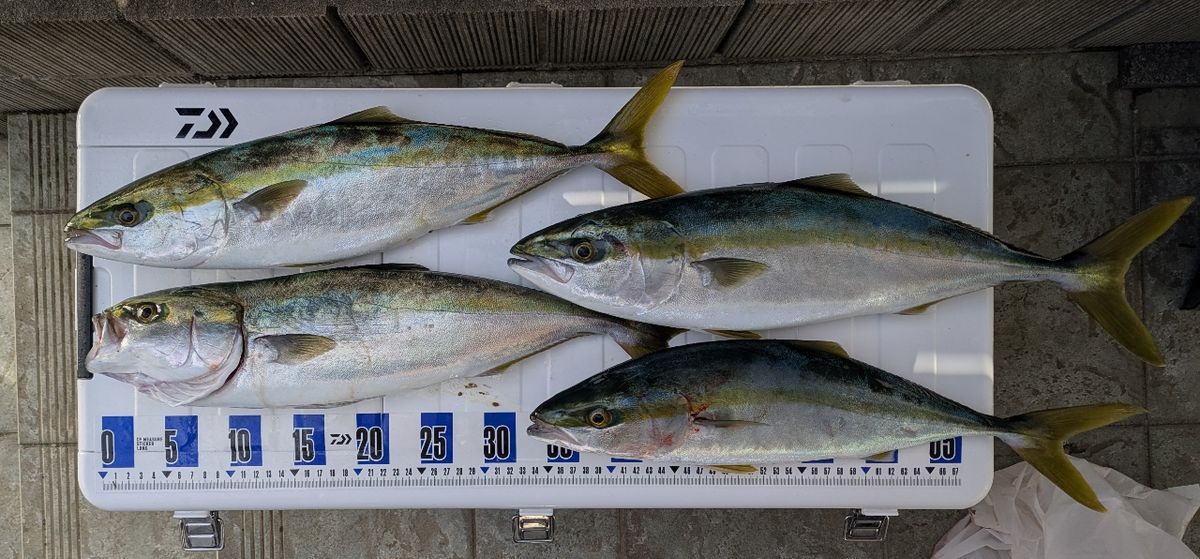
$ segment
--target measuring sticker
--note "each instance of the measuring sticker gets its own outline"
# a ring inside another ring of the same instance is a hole
[[[134,468],[134,458],[135,454],[132,416],[102,416],[100,437],[101,463],[104,468]]]
[[[325,426],[325,418],[323,414],[293,414],[293,465],[301,466],[326,465]]]
[[[166,467],[177,468],[193,468],[199,466],[198,439],[198,417],[193,415],[185,416],[164,416],[164,459]]]
[[[453,462],[452,438],[453,434],[453,414],[449,412],[422,412],[421,416],[419,434],[419,456],[421,463],[426,464],[434,463],[443,464],[448,464]]]
[[[355,442],[357,449],[357,464],[387,464],[389,460],[388,427],[389,413],[357,413],[356,418]]]
[[[261,416],[255,415],[230,415],[229,420],[229,429],[228,434],[230,454],[230,466],[262,466],[263,462],[261,426]]]
[[[483,439],[483,455],[485,463],[504,463],[515,462],[517,456],[516,441],[514,435],[517,415],[513,412],[486,412],[484,416]]]

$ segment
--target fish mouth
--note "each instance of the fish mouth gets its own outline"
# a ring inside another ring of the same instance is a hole
[[[527,435],[534,438],[550,443],[573,447],[578,444],[575,438],[567,431],[559,427],[553,425],[533,415],[531,418],[532,423],[527,429]]]
[[[559,283],[565,284],[572,278],[575,271],[574,267],[552,259],[532,255],[518,254],[518,258],[510,258],[507,263],[510,268],[519,275],[533,281],[540,277],[551,279]]]
[[[121,344],[127,332],[125,325],[118,319],[112,316],[108,311],[96,314],[92,316],[93,336],[92,346],[85,359],[85,364],[89,366],[89,371],[94,373],[98,371],[91,371],[90,366],[97,359],[110,354],[118,352]]]
[[[64,232],[65,236],[64,240],[68,247],[78,250],[82,247],[91,246],[97,246],[111,250],[120,250],[122,246],[122,233],[118,231],[92,230],[84,230],[67,228]]]

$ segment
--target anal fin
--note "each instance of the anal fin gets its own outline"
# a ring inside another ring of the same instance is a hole
[[[736,339],[762,339],[761,335],[753,331],[731,330],[722,330],[710,329],[704,331],[711,334],[722,337]]]
[[[744,474],[750,474],[757,473],[759,469],[751,465],[709,465],[708,468],[729,473]]]
[[[900,311],[895,314],[904,315],[914,315],[921,314],[929,310],[933,306],[946,299],[939,299],[934,301],[919,305]]]

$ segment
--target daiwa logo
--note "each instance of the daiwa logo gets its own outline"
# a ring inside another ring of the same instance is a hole
[[[216,137],[228,139],[239,123],[228,108],[209,109],[203,108],[184,107],[186,108],[175,108],[178,115],[184,117],[198,117],[207,113],[208,127],[202,130],[197,129],[193,132],[196,122],[188,122],[182,125],[176,136],[177,139],[188,138],[191,132],[191,139],[210,139]],[[205,124],[201,120],[201,125]]]

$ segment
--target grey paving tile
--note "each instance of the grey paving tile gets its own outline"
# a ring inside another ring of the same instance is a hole
[[[1193,205],[1174,227],[1144,252],[1141,259],[1144,299],[1143,315],[1149,328],[1156,338],[1167,361],[1167,368],[1148,370],[1148,402],[1151,423],[1200,423],[1200,401],[1196,397],[1200,388],[1200,310],[1183,311],[1178,308],[1200,263],[1200,207]],[[1138,208],[1145,208],[1155,203],[1180,196],[1200,194],[1200,160],[1140,164],[1137,188]]]
[[[1163,489],[1175,486],[1200,483],[1200,424],[1168,426],[1150,426],[1152,478],[1153,488]],[[1200,515],[1196,515],[1184,535],[1184,541],[1192,551],[1200,554]]]
[[[20,490],[20,467],[18,443],[16,433],[0,434],[0,502],[7,506],[0,506],[0,526],[4,527],[0,532],[0,559],[17,559],[21,557],[22,539],[21,523]]]
[[[352,47],[341,35],[332,19],[327,16],[325,3],[310,1],[257,1],[252,3],[233,0],[214,2],[179,2],[167,3],[150,0],[124,0],[120,3],[125,19],[192,70],[208,76],[261,75],[310,75],[333,72],[348,72],[362,69]]]
[[[99,78],[115,76],[150,75],[188,75],[189,71],[163,50],[147,40],[127,22],[119,20],[115,14],[111,13],[94,18],[73,14],[54,20],[46,20],[35,14],[33,20],[4,22],[0,27],[0,50],[6,54],[0,62],[0,72],[13,77],[36,78],[65,77],[84,77]],[[67,4],[64,2],[24,2],[21,4]],[[84,2],[75,4],[109,4]],[[0,19],[9,19],[1,14]]]
[[[1193,41],[1200,40],[1200,5],[1192,0],[1155,0],[1144,5],[1144,9],[1134,12],[1111,27],[1106,28],[1082,41],[1079,46],[1091,47],[1125,45],[1140,43],[1163,43]]]
[[[871,71],[873,80],[905,79],[917,83],[961,83],[977,88],[988,98],[994,114],[995,128],[995,160],[997,164],[1065,160],[1089,160],[1122,157],[1131,155],[1130,93],[1117,87],[1117,55],[1113,51],[1032,56],[1013,55],[921,60],[878,61],[872,63]]]
[[[891,519],[887,538],[884,543],[887,559],[925,559],[931,556],[934,546],[956,523],[967,515],[967,511],[957,510],[902,510],[900,515]]]
[[[933,51],[956,51],[1066,47],[1074,39],[1110,20],[1116,15],[1137,5],[1141,0],[1061,0],[1053,2],[1035,0],[977,1],[950,3],[950,8],[931,21],[911,43],[904,46],[902,50]]]
[[[723,37],[738,15],[743,3],[736,0],[657,0],[653,2],[602,1],[598,2],[548,2],[544,55],[546,62],[557,64],[608,62],[656,61],[684,58],[698,59],[712,56]]]
[[[461,87],[504,87],[511,82],[519,82],[525,84],[534,84],[557,83],[567,87],[603,87],[608,85],[608,72],[600,70],[579,70],[575,71],[516,71],[494,72],[470,72],[462,74]]]
[[[220,553],[220,559],[283,559],[291,557],[284,550],[289,535],[285,532],[284,511],[247,510],[222,513],[223,534],[226,538],[224,548]],[[307,542],[309,538],[327,537],[326,533],[310,531],[296,533],[297,538]]]
[[[884,556],[884,544],[876,542],[867,543],[843,541],[845,511],[827,510],[748,509],[744,510],[704,509],[650,509],[625,511],[625,558],[722,558],[763,557],[790,558],[811,557],[834,558],[880,558]]]
[[[16,373],[14,362],[14,329],[12,232],[10,227],[0,225],[0,433],[16,433],[18,425],[17,417],[18,411]]]
[[[74,444],[53,444],[23,445],[19,447],[21,497],[20,504],[20,522],[24,557],[48,557],[70,559],[80,559],[80,526],[79,509],[82,498],[76,484],[76,448]]]
[[[75,441],[75,399],[74,380],[76,353],[74,347],[74,256],[61,241],[61,229],[67,214],[16,215],[11,229],[13,236],[13,306],[23,310],[15,315],[14,347],[18,406],[18,428],[22,443],[70,443]]]
[[[472,558],[472,510],[447,509],[443,510],[344,510],[284,511],[282,521],[284,534],[281,558],[314,558],[337,557],[385,558],[395,557],[416,558]]]
[[[11,199],[9,179],[9,163],[8,144],[7,125],[0,126],[0,223],[11,224]]]
[[[784,85],[846,85],[855,81],[868,79],[869,69],[864,61],[829,61],[823,62],[781,63],[775,64],[701,65],[685,65],[676,81],[676,85],[685,86],[761,86]],[[610,71],[609,86],[641,85],[657,72],[659,68],[641,68],[637,69],[618,69]]]
[[[475,511],[475,556],[481,558],[548,558],[569,557],[580,559],[600,559],[631,556],[621,552],[619,511],[607,509],[564,509],[555,511],[555,539],[553,543],[540,545],[526,544],[517,544],[512,541],[511,518],[515,511],[505,510],[480,509]]]
[[[829,2],[817,0],[761,0],[748,4],[742,24],[728,41],[724,54],[732,58],[795,58],[823,54],[877,53],[896,50],[901,40],[925,22],[933,13],[946,4],[945,0],[863,0],[843,2]]]
[[[171,512],[113,512],[100,510],[81,499],[79,514],[81,523],[80,544],[81,558],[159,559],[198,557],[182,550],[177,520],[173,519]]]
[[[1122,87],[1134,89],[1182,87],[1195,87],[1200,85],[1200,64],[1196,64],[1200,57],[1200,43],[1161,43],[1135,44],[1120,49],[1119,64],[1120,83]],[[1195,16],[1200,19],[1200,4],[1194,4]],[[1192,28],[1200,29],[1200,25],[1191,24]],[[1184,3],[1191,0],[1179,0]]]
[[[995,411],[1004,416],[1036,409],[1111,401],[1144,404],[1143,363],[1120,346],[1081,310],[1071,303],[1059,287],[1048,283],[1003,285],[995,290]],[[1017,246],[1052,258],[1070,252],[1132,216],[1132,165],[1123,164],[997,168],[994,177],[994,229],[998,237]],[[1139,308],[1140,279],[1136,272],[1126,275],[1128,291],[1135,308]],[[1128,421],[1145,421],[1137,417]]]
[[[1138,154],[1149,155],[1174,155],[1191,154],[1200,155],[1200,88],[1156,88],[1136,95],[1134,99],[1137,148]]]

